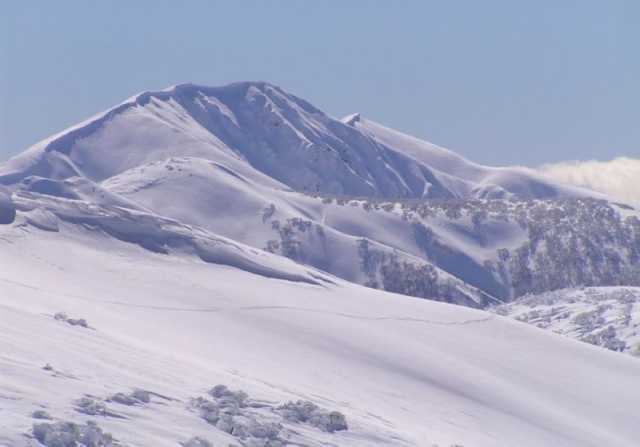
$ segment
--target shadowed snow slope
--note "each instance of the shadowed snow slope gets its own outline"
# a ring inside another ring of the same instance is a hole
[[[206,437],[218,446],[235,442],[233,437],[210,425],[189,409],[188,401],[219,382],[248,391],[251,396],[274,402],[305,399],[346,414],[350,430],[328,434],[300,423],[291,425],[297,445],[386,446],[464,445],[478,447],[489,446],[630,447],[640,439],[638,420],[640,361],[561,337],[502,317],[462,307],[398,296],[342,282],[294,282],[251,273],[239,268],[203,262],[188,253],[174,257],[151,252],[97,230],[86,222],[59,221],[59,231],[43,231],[24,221],[29,197],[19,197],[17,222],[0,226],[0,330],[0,403],[0,444],[15,446],[37,445],[22,433],[31,433],[31,412],[44,408],[54,419],[80,422],[92,419],[126,446],[173,446],[194,436]],[[109,415],[89,417],[74,410],[74,402],[86,394],[96,399],[140,388],[166,397],[132,408],[108,401]],[[88,320],[90,329],[72,326],[52,317],[57,311]]]
[[[173,158],[134,168],[101,183],[104,188],[114,194],[182,222],[204,227],[215,233],[276,253],[329,272],[344,279],[395,292],[481,307],[496,299],[505,300],[524,294],[568,286],[638,284],[640,278],[635,274],[640,243],[640,213],[633,209],[591,199],[560,199],[540,201],[480,200],[450,201],[386,201],[316,197],[266,186],[221,164],[196,158]]]
[[[204,227],[215,233],[286,256],[296,261],[311,265],[347,280],[367,284],[378,274],[372,270],[383,266],[363,267],[366,262],[362,248],[363,241],[368,241],[372,253],[420,268],[427,267],[437,272],[439,284],[450,283],[446,300],[475,307],[484,305],[489,296],[500,287],[485,273],[489,285],[470,279],[471,285],[465,284],[461,278],[469,276],[456,271],[447,272],[430,261],[416,242],[410,225],[397,214],[382,211],[366,212],[360,207],[331,205],[320,199],[294,192],[270,188],[241,175],[217,163],[196,158],[173,158],[129,170],[102,183],[104,189],[179,221]],[[421,293],[416,289],[413,294],[424,297],[439,298],[439,293],[425,288]],[[386,280],[378,280],[381,287],[392,282],[389,274]],[[478,290],[477,286],[487,286],[487,291]],[[480,271],[479,262],[470,261]]]

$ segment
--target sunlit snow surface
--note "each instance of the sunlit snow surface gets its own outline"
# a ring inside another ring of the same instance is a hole
[[[56,419],[80,422],[91,418],[125,445],[173,446],[196,435],[220,445],[240,442],[202,420],[188,405],[190,398],[202,396],[216,383],[246,391],[253,398],[278,403],[301,398],[346,414],[350,430],[329,434],[303,424],[287,424],[299,445],[338,445],[342,446],[459,444],[471,446],[632,446],[640,436],[638,417],[640,361],[572,340],[495,315],[455,306],[399,296],[360,287],[309,270],[301,273],[297,265],[261,259],[273,271],[324,278],[313,282],[273,279],[264,268],[261,274],[250,273],[242,268],[204,262],[193,254],[170,247],[167,255],[116,239],[89,225],[58,221],[58,231],[45,231],[25,222],[25,213],[20,212],[14,224],[0,226],[0,338],[3,349],[0,358],[0,445],[37,445],[28,436],[34,421],[30,413],[43,408]],[[109,409],[123,417],[85,416],[75,410],[75,402],[86,394],[98,399],[140,388],[172,399],[152,399],[148,405],[130,407],[110,402]],[[52,317],[58,312],[87,320],[89,328],[73,326]]]

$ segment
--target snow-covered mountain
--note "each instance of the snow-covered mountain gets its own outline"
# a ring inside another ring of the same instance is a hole
[[[527,295],[511,303],[494,307],[492,310],[501,315],[509,316],[516,319],[560,334],[615,351],[624,352],[640,357],[640,287],[598,287],[596,288],[562,289],[537,295]]]
[[[637,420],[640,366],[636,359],[584,344],[489,312],[388,293],[378,289],[480,308],[520,296],[570,286],[635,284],[640,276],[640,212],[628,205],[611,203],[594,193],[557,184],[520,168],[488,168],[355,115],[339,121],[276,87],[265,83],[241,83],[217,88],[183,85],[160,92],[144,93],[36,145],[0,166],[0,445],[13,447],[210,446],[275,447],[368,446],[631,446],[640,436]]]
[[[597,201],[598,194],[549,182],[522,168],[489,168],[470,162],[447,150],[381,126],[356,114],[338,122],[304,101],[266,83],[241,83],[217,88],[183,85],[163,91],[140,94],[108,111],[39,143],[0,167],[0,179],[20,200],[20,195],[42,195],[70,200],[87,200],[102,206],[116,206],[159,214],[260,249],[277,253],[351,281],[395,292],[478,307],[529,293],[569,286],[637,284],[636,259],[640,250],[639,213],[630,208]],[[589,260],[562,271],[554,267],[568,258],[582,259],[589,251]],[[603,239],[603,244],[591,244],[593,237]]]
[[[390,198],[449,198],[458,197],[497,198],[512,197],[521,199],[595,195],[595,193],[554,183],[527,170],[511,168],[489,168],[472,163],[446,150],[391,130],[354,115],[342,121],[331,118],[313,106],[273,85],[259,82],[244,82],[221,87],[207,87],[188,84],[179,85],[163,91],[142,93],[109,110],[43,141],[11,160],[0,169],[0,183],[11,184],[31,175],[60,178],[82,175],[94,181],[101,181],[135,167],[171,157],[196,157],[218,162],[237,172],[268,184],[277,181],[295,190],[336,195]]]

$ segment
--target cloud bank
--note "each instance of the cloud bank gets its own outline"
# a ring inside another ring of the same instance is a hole
[[[573,161],[544,165],[538,169],[543,175],[564,183],[587,188],[609,195],[613,199],[626,202],[640,203],[640,160],[626,157],[619,157],[612,160],[603,162],[599,161]]]

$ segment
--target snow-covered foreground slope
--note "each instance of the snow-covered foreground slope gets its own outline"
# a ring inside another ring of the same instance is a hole
[[[44,409],[56,420],[80,422],[92,419],[126,446],[176,446],[195,435],[211,440],[215,446],[254,445],[262,438],[237,438],[206,422],[190,405],[190,398],[202,396],[217,383],[246,391],[254,403],[263,400],[263,408],[242,407],[237,410],[246,417],[283,423],[280,437],[298,446],[419,446],[460,444],[466,446],[635,446],[640,436],[637,414],[640,397],[640,362],[496,315],[451,305],[401,297],[336,280],[295,281],[273,278],[263,270],[251,274],[243,264],[234,266],[202,261],[195,253],[170,246],[167,254],[153,252],[106,230],[103,222],[53,220],[43,211],[19,212],[15,223],[0,228],[0,446],[38,445],[30,438],[33,410]],[[345,414],[349,429],[330,434],[308,424],[283,420],[277,404],[299,398]],[[100,413],[101,406],[77,400],[89,395],[99,404],[110,395],[135,389],[151,390],[150,402],[130,406],[108,401],[105,415],[88,416],[76,410]],[[301,274],[295,265],[263,257],[258,261],[273,270]],[[88,329],[53,317],[63,311],[72,319],[86,318]],[[332,279],[308,269],[306,275]]]
[[[496,313],[503,315],[592,344],[604,347],[611,350],[629,353],[640,357],[640,287],[591,287],[579,289],[563,289],[536,295],[527,295],[513,302],[493,308]]]

